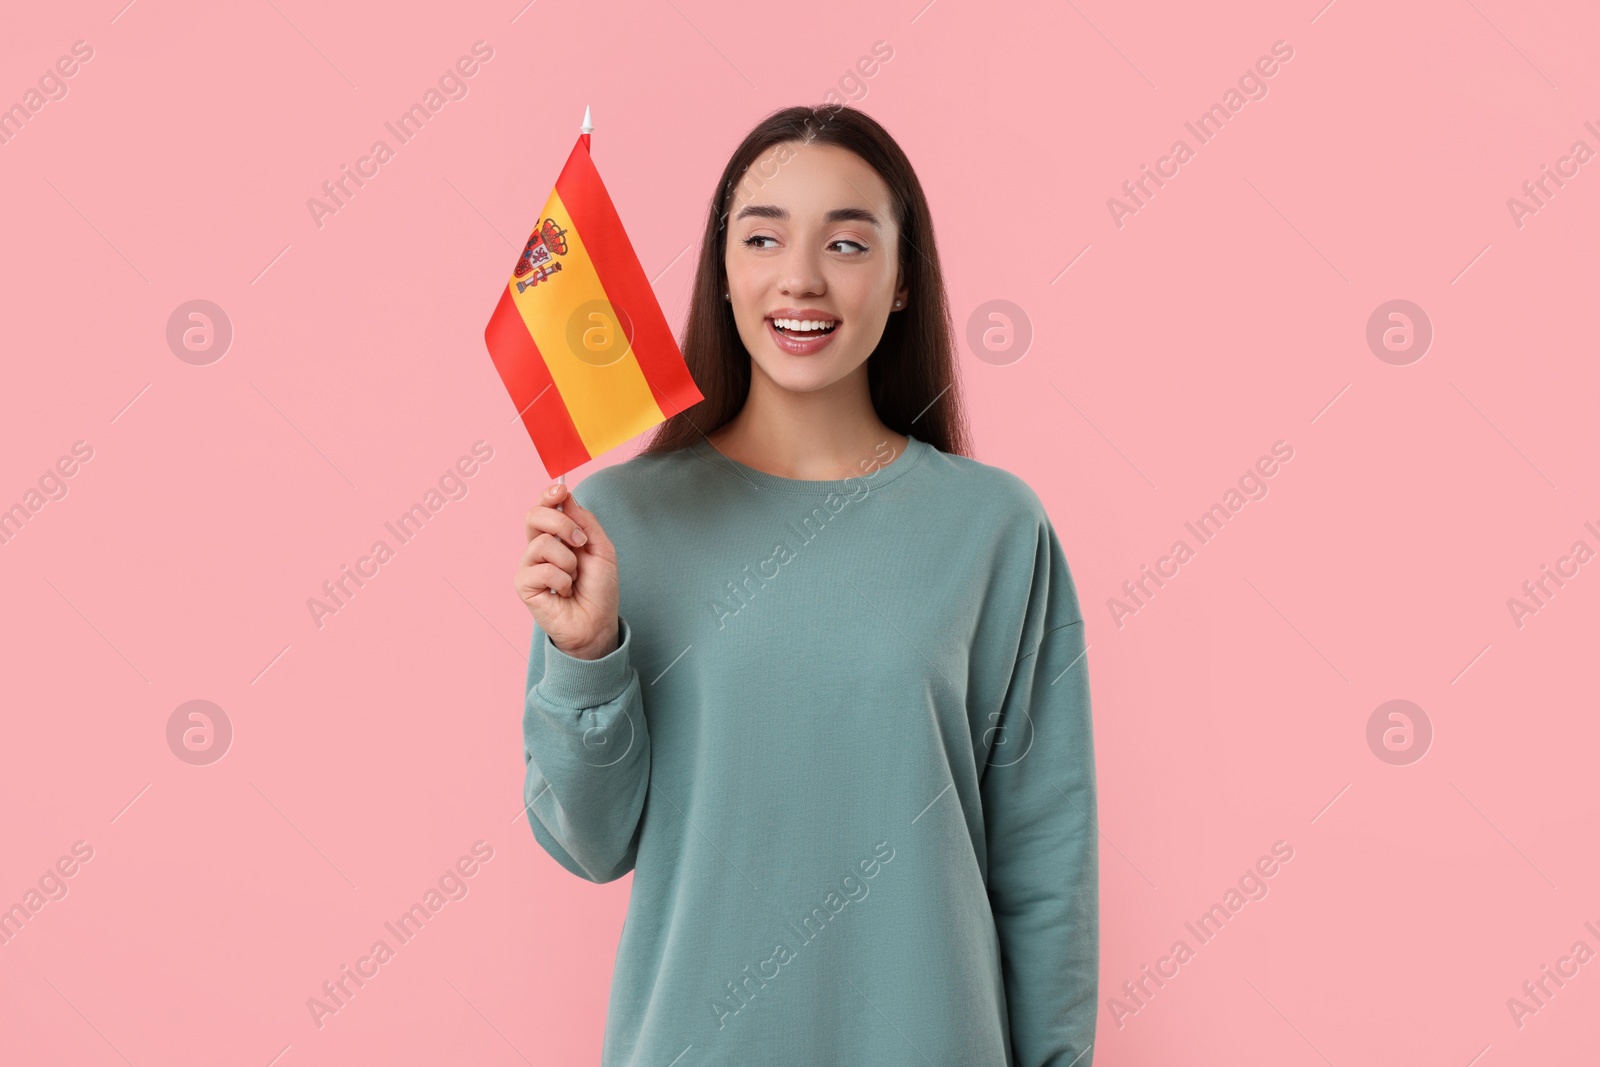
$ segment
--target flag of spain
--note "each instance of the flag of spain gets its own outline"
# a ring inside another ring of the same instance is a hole
[[[705,398],[696,386],[589,153],[589,133],[583,133],[573,149],[501,295],[484,333],[487,348],[550,477],[555,479]]]

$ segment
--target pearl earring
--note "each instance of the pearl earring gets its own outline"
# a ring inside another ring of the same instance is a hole
[[[898,299],[893,303],[896,308],[900,307],[902,302]]]
[[[725,299],[730,299],[730,294],[726,291],[724,295]]]

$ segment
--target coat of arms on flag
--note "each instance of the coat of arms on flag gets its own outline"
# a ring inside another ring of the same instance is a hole
[[[487,348],[550,477],[558,477],[704,399],[696,386],[589,153],[589,133],[580,135],[512,271],[484,333]]]

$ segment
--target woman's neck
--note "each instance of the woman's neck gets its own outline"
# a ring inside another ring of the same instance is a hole
[[[858,475],[864,460],[881,461],[885,443],[897,457],[906,447],[907,437],[890,429],[880,420],[864,394],[860,404],[841,405],[822,397],[785,394],[783,399],[762,395],[752,382],[752,394],[738,414],[724,426],[707,435],[710,444],[728,458],[779,477],[807,480],[834,480]]]

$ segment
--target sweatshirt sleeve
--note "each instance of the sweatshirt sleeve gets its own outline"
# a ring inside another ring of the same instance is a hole
[[[988,890],[1001,950],[1002,970],[1016,1067],[1092,1067],[1096,1022],[1099,952],[1097,803],[1084,625],[1075,590],[1057,535],[1046,518],[1042,523],[1023,628],[1024,639],[1001,708],[998,733],[980,783],[988,848]]]
[[[527,679],[523,725],[526,771],[524,799],[532,831],[539,844],[568,871],[593,882],[611,882],[633,869],[637,855],[638,833],[649,784],[651,749],[637,672],[631,664],[631,627],[619,616],[619,647],[604,657],[586,661],[561,652],[535,622]]]

